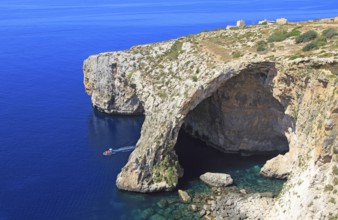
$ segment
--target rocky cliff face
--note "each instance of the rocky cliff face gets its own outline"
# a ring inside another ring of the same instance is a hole
[[[101,54],[89,57],[84,63],[85,83],[87,93],[92,96],[93,105],[102,111],[109,113],[136,114],[144,113],[146,117],[137,146],[119,175],[116,183],[119,189],[142,192],[149,192],[174,189],[183,172],[174,149],[178,134],[181,127],[195,136],[204,140],[221,151],[259,153],[290,150],[289,152],[269,161],[263,169],[261,174],[288,179],[282,193],[271,211],[267,214],[266,219],[304,218],[323,219],[336,214],[338,182],[337,148],[338,98],[337,84],[338,42],[337,37],[330,38],[322,49],[303,53],[300,45],[295,43],[294,37],[272,44],[265,41],[265,48],[263,52],[255,47],[281,28],[287,31],[298,29],[301,33],[311,29],[322,33],[323,28],[338,24],[319,24],[315,22],[281,26],[253,26],[246,29],[213,31],[160,43],[135,47],[127,51]]]
[[[248,69],[243,71],[238,75],[230,79],[223,85],[210,97],[203,101],[193,110],[187,114],[184,123],[184,127],[190,134],[203,140],[207,143],[224,152],[241,152],[247,154],[254,154],[274,152],[284,152],[288,150],[288,143],[284,134],[288,127],[292,126],[292,120],[290,116],[284,114],[284,107],[272,96],[272,81],[276,73],[275,65],[271,64],[266,64],[265,68],[257,69]]]
[[[86,91],[92,98],[92,105],[99,110],[107,113],[130,114],[143,114],[143,107],[135,93],[135,88],[127,82],[127,72],[138,64],[135,63],[136,57],[126,53],[118,52],[116,53],[108,53],[92,56],[87,59],[84,64],[84,82]]]

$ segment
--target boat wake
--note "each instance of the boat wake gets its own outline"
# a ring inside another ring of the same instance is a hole
[[[135,145],[131,145],[133,146],[126,146],[118,148],[115,149],[111,148],[103,152],[104,157],[105,156],[108,156],[114,154],[124,152],[128,152],[133,150],[134,148],[135,150]]]
[[[135,145],[131,146],[126,146],[115,149],[112,149],[112,151],[113,153],[126,152],[132,151],[135,147]]]

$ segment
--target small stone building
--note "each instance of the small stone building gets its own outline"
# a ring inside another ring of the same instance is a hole
[[[238,20],[236,24],[236,26],[241,28],[245,26],[246,24],[244,20]]]
[[[285,18],[278,18],[276,21],[277,24],[284,25],[288,23],[287,19]]]

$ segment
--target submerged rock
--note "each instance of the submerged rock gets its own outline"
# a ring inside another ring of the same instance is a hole
[[[163,216],[158,214],[157,214],[154,215],[149,218],[149,220],[165,220],[168,219]]]
[[[191,202],[191,198],[187,192],[182,190],[178,190],[178,193],[181,200],[186,203],[190,203]]]
[[[219,173],[212,173],[208,172],[200,176],[200,179],[207,184],[211,186],[220,187],[224,187],[232,184],[233,182],[233,180],[229,174]]]
[[[168,205],[168,201],[164,199],[161,199],[158,203],[157,201],[157,205],[159,208],[163,208],[162,209],[167,207]]]
[[[154,209],[150,208],[146,208],[148,209],[143,210],[140,215],[139,217],[142,219],[149,219],[149,217],[155,214],[155,213]]]
[[[199,216],[202,217],[206,214],[206,212],[203,208],[199,213]]]
[[[194,212],[198,211],[197,210],[197,206],[193,204],[190,206],[190,210]]]

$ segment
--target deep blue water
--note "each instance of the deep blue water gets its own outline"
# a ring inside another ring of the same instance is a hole
[[[271,1],[257,0],[252,1],[242,0],[235,1],[217,0],[208,1],[194,0],[177,1],[145,0],[110,1],[106,0],[63,0],[56,1],[38,0],[1,0],[0,5],[0,188],[0,220],[43,219],[119,219],[133,207],[138,207],[146,201],[150,203],[159,195],[145,196],[119,192],[115,187],[115,177],[127,160],[130,152],[116,154],[111,157],[102,157],[102,151],[109,147],[133,145],[138,140],[143,117],[132,117],[108,116],[95,112],[91,107],[90,98],[85,94],[82,81],[82,61],[91,54],[108,51],[127,49],[134,45],[155,42],[225,26],[243,18],[250,23],[266,18],[286,17],[292,21],[338,16],[338,5],[336,0],[317,1],[313,0],[292,1],[288,0]]]

